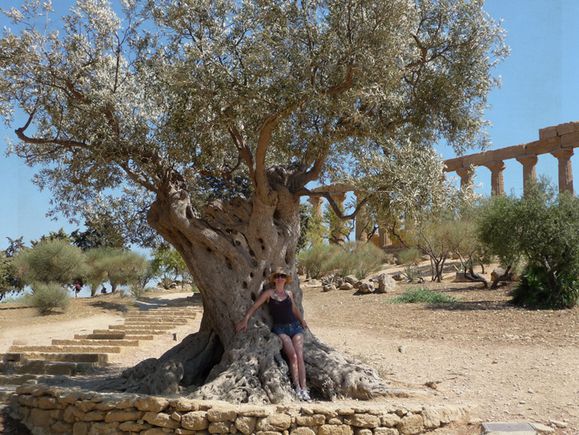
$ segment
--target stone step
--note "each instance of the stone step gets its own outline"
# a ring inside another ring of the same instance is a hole
[[[181,317],[195,316],[201,311],[197,310],[192,310],[176,312],[177,311],[165,311],[156,310],[152,311],[143,311],[127,312],[124,316],[132,316],[155,317],[165,317],[163,318],[176,317],[178,318]]]
[[[28,362],[34,360],[56,361],[65,362],[88,363],[104,364],[108,363],[108,353],[55,353],[33,352],[23,352],[19,353],[11,352],[1,355],[0,354],[1,359],[6,362]]]
[[[119,334],[115,332],[110,334],[75,334],[74,339],[88,339],[95,340],[95,342],[102,340],[119,340],[123,339],[128,340],[153,340],[155,336],[151,335],[126,335],[124,332]]]
[[[101,345],[110,346],[124,346],[122,347],[130,346],[132,347],[140,345],[138,340],[114,339],[110,340],[98,339],[53,339],[51,344],[59,346],[66,345],[76,346],[74,345],[91,346],[97,346]]]
[[[172,325],[165,325],[157,324],[153,325],[145,324],[132,324],[128,325],[110,325],[109,328],[111,330],[121,330],[125,331],[132,330],[146,330],[152,328],[159,330],[168,330],[175,329],[176,326]]]
[[[33,360],[20,363],[15,362],[11,363],[3,363],[10,366],[3,371],[3,373],[26,374],[62,375],[72,376],[82,374],[90,373],[95,371],[97,367],[96,363],[84,362],[65,362],[38,360]]]
[[[141,329],[124,331],[122,333],[126,333],[125,338],[130,337],[134,337],[138,336],[140,340],[142,336],[146,336],[155,335],[166,334],[165,330],[160,331],[158,330],[150,328],[146,330]],[[116,330],[94,330],[93,333],[96,334],[104,334],[107,332],[118,331]]]
[[[155,325],[160,324],[175,325],[179,324],[180,325],[187,324],[189,320],[185,319],[158,319],[136,318],[125,318],[124,324],[148,324]]]
[[[34,346],[14,345],[10,347],[9,352],[17,353],[28,352],[57,353],[121,353],[121,346],[49,346]]]
[[[100,330],[95,330],[90,334],[75,334],[73,338],[88,339],[102,339],[106,340],[121,339],[126,339],[126,334],[122,331]]]

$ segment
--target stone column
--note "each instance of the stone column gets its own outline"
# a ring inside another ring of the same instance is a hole
[[[573,149],[565,149],[561,150],[550,153],[558,159],[558,168],[559,190],[560,193],[567,192],[574,193],[573,180],[571,158],[573,154]]]
[[[505,168],[504,162],[499,160],[500,161],[491,162],[484,165],[491,171],[491,193],[493,196],[498,195],[504,195],[504,185],[503,172]]]
[[[392,242],[389,236],[389,232],[384,228],[380,227],[378,231],[379,231],[379,247],[382,248],[389,246],[393,243]]]
[[[334,241],[339,244],[343,244],[346,240],[346,236],[343,230],[345,226],[344,221],[336,217],[336,219],[332,221],[333,223],[332,228],[330,228],[331,238]],[[336,203],[339,209],[343,211],[343,203],[345,199],[346,194],[342,192],[332,193],[331,196]]]
[[[536,181],[536,166],[538,158],[535,154],[531,156],[527,156],[517,157],[516,160],[523,165],[523,178],[524,192],[526,193],[528,189],[528,183]]]
[[[472,178],[474,173],[474,169],[471,165],[467,167],[462,167],[456,170],[456,173],[460,176],[461,180],[461,189],[463,189],[471,185],[472,183]]]
[[[365,206],[363,206],[361,210],[359,210],[355,218],[355,235],[356,241],[365,242],[368,240],[368,224],[369,226],[368,218],[368,214]],[[360,201],[360,198],[364,197],[364,193],[355,192],[356,200],[357,205]]]
[[[309,198],[309,202],[311,203],[312,207],[312,216],[320,218],[322,217],[321,206],[321,197],[315,196],[313,196]]]

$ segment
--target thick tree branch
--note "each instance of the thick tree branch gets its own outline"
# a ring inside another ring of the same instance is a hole
[[[269,189],[266,171],[266,158],[267,150],[271,144],[271,140],[274,130],[281,121],[289,116],[294,110],[305,102],[306,97],[302,97],[287,106],[282,110],[266,118],[259,130],[258,138],[255,156],[255,186],[257,195],[266,203],[270,203]]]
[[[332,197],[330,191],[311,191],[308,189],[304,188],[297,192],[300,196],[321,197],[326,199],[330,205],[337,217],[343,220],[354,219],[368,201],[368,197],[364,198],[360,201],[358,203],[354,211],[347,215],[343,214],[338,205]]]

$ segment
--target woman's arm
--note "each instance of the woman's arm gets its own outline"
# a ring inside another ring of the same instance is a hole
[[[248,322],[258,308],[271,296],[273,290],[269,289],[262,292],[262,293],[252,306],[248,310],[245,315],[243,319],[235,325],[236,332],[247,331]]]
[[[290,297],[292,304],[292,309],[293,313],[298,320],[305,329],[308,329],[308,326],[306,322],[303,318],[294,301],[292,292],[288,290],[287,292],[289,297]]]

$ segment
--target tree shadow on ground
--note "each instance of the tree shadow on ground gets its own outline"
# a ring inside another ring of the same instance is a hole
[[[89,304],[90,306],[99,308],[110,311],[114,311],[118,312],[125,313],[128,311],[128,307],[126,305],[118,303],[106,301],[94,301]]]
[[[141,297],[134,303],[138,306],[139,310],[149,310],[158,308],[163,307],[176,307],[174,308],[183,307],[202,307],[202,299],[200,293],[196,293],[184,298],[172,299],[167,299],[152,297]]]
[[[478,301],[459,301],[451,303],[437,304],[431,304],[427,305],[427,308],[434,311],[493,311],[512,310],[517,308],[508,301],[496,301],[480,300]]]

